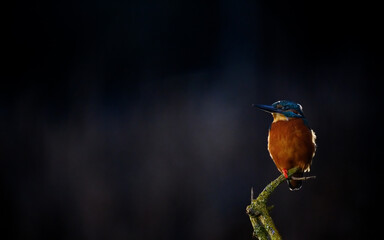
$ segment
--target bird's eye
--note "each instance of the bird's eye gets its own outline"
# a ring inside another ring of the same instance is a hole
[[[283,106],[281,104],[277,104],[276,107],[278,109],[283,109]]]

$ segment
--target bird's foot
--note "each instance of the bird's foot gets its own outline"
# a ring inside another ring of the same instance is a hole
[[[283,174],[286,179],[288,179],[288,170],[286,169],[282,169]]]

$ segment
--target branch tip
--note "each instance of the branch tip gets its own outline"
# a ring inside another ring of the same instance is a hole
[[[294,180],[299,180],[303,181],[304,180],[314,179],[317,177],[315,176],[301,177],[299,177],[291,176],[291,179]]]
[[[251,202],[252,202],[254,198],[253,199],[254,194],[253,187],[251,187]]]

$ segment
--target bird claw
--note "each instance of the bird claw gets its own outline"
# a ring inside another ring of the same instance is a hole
[[[286,179],[288,179],[288,173],[287,169],[282,169],[283,174]]]

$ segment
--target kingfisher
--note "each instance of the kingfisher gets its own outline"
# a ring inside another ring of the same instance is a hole
[[[271,113],[273,117],[273,121],[269,129],[268,138],[268,151],[277,168],[286,178],[291,191],[300,189],[302,185],[302,180],[293,180],[292,178],[288,179],[288,175],[287,171],[292,168],[297,167],[300,169],[292,176],[296,179],[302,178],[304,172],[309,172],[313,157],[314,157],[316,149],[316,136],[314,131],[310,128],[306,119],[301,105],[292,101],[280,100],[271,105],[253,104],[253,106],[267,112]]]

